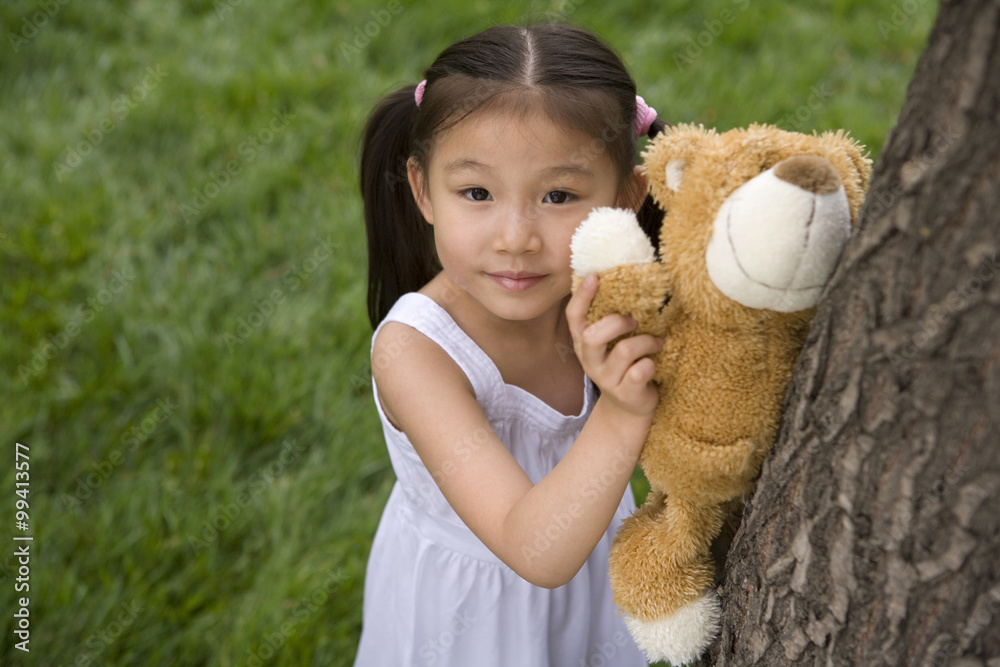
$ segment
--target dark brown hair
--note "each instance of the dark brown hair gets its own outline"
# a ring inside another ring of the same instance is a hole
[[[478,110],[521,112],[539,108],[553,120],[593,137],[591,144],[580,148],[583,159],[606,153],[619,172],[620,182],[627,182],[637,157],[634,127],[636,86],[617,54],[588,30],[562,24],[540,24],[529,26],[497,26],[460,41],[445,49],[425,72],[426,87],[419,109],[414,100],[415,86],[407,86],[388,95],[376,106],[365,127],[361,163],[361,185],[368,241],[368,315],[375,328],[400,296],[423,287],[440,269],[433,242],[433,228],[425,222],[412,195],[407,178],[407,160],[412,157],[425,169],[435,137]],[[640,213],[640,223],[655,242],[662,216],[648,196]],[[665,126],[659,119],[648,132],[651,137]]]

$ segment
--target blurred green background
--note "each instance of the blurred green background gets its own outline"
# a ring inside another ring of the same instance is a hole
[[[699,122],[722,129],[768,121],[799,132],[846,127],[876,156],[895,118],[936,10],[923,0],[793,3],[738,0],[695,2],[548,2],[464,0],[419,4],[414,2],[9,0],[0,4],[0,419],[0,598],[0,665],[351,665],[360,629],[364,569],[372,536],[393,478],[370,394],[363,230],[356,175],[360,130],[371,105],[391,88],[416,81],[442,47],[492,24],[549,19],[576,22],[596,30],[622,54],[646,99],[669,121]],[[15,444],[27,444],[30,459],[29,532],[15,528]],[[17,592],[13,535],[33,534],[29,593]],[[30,655],[14,649],[16,599],[30,596]]]

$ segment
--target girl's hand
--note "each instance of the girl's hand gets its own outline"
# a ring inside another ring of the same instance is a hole
[[[609,350],[608,346],[610,342],[637,329],[635,320],[622,315],[609,315],[590,325],[587,324],[587,313],[598,288],[597,275],[589,275],[581,283],[567,305],[566,316],[574,343],[574,350],[585,372],[615,406],[627,414],[651,418],[658,401],[658,391],[651,381],[655,372],[655,362],[649,357],[663,348],[663,340],[645,333],[620,340]]]

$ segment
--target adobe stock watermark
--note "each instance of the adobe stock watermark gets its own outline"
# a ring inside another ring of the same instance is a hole
[[[109,112],[94,126],[82,132],[83,139],[72,145],[67,145],[61,160],[54,162],[53,167],[57,181],[62,182],[104,141],[105,137],[113,133],[132,111],[142,104],[169,74],[159,65],[146,67],[144,78],[128,92],[120,95],[112,101]]]
[[[880,19],[876,22],[876,26],[881,34],[883,42],[887,41],[890,34],[899,30],[910,21],[917,12],[923,7],[928,4],[928,0],[903,0],[903,1],[892,5],[892,10],[887,20],[885,19]]]
[[[889,210],[904,193],[922,179],[961,138],[962,133],[949,126],[931,133],[928,147],[916,157],[909,160],[900,168],[899,177],[892,182],[887,190],[879,192],[877,198],[870,193],[866,197],[863,207],[864,218],[876,219]]]
[[[481,427],[471,433],[458,438],[452,443],[451,455],[437,470],[431,473],[431,480],[424,480],[415,486],[416,496],[409,499],[418,508],[427,508],[431,503],[435,497],[441,502],[445,502],[439,486],[449,477],[458,471],[460,464],[468,462],[476,452],[493,438],[496,438],[496,434],[491,428]]]
[[[984,289],[987,284],[991,282],[1000,270],[996,255],[982,259],[972,275],[950,291],[943,300],[930,306],[921,318],[916,331],[908,337],[905,343],[897,348],[890,357],[889,361],[893,371],[898,372],[916,358],[922,348],[939,334],[956,316],[967,308],[970,300]]]
[[[76,477],[76,487],[72,495],[64,493],[59,497],[66,509],[75,509],[81,507],[124,463],[129,454],[131,454],[143,443],[175,412],[179,405],[168,398],[160,398],[142,417],[131,424],[120,437],[120,442],[124,447],[112,450],[106,458],[90,463],[90,471]]]
[[[583,502],[574,501],[563,511],[552,512],[551,521],[545,528],[537,528],[534,533],[532,546],[525,544],[520,547],[527,564],[541,556],[558,541],[575,521],[585,515],[588,506],[598,501],[601,495],[614,484],[616,479],[634,469],[622,453],[618,452],[614,462],[610,469],[606,470],[596,479],[592,480],[581,488]]]
[[[832,96],[832,92],[825,81],[810,87],[810,93],[805,102],[793,111],[788,113],[778,121],[777,126],[786,130],[796,132],[801,132],[811,118],[824,107]]]
[[[452,101],[449,108],[442,116],[455,120],[434,129],[430,138],[425,140],[417,140],[412,143],[411,151],[413,155],[426,157],[430,155],[437,137],[452,127],[460,120],[476,110],[481,104],[495,94],[495,88],[488,82],[477,82],[475,87],[468,95],[461,99]],[[383,175],[389,189],[394,191],[401,186],[409,192],[408,168],[409,156],[401,156],[395,166],[387,169]]]
[[[198,536],[188,536],[188,543],[195,555],[204,551],[217,541],[221,533],[231,527],[236,520],[273,482],[284,474],[287,468],[297,460],[305,450],[305,446],[296,444],[295,439],[285,439],[282,444],[281,452],[272,462],[261,467],[249,476],[244,489],[233,500],[218,505],[210,512],[210,517],[202,522],[202,530]]]
[[[18,566],[17,558],[11,550],[0,563],[0,584],[3,584],[17,574]]]
[[[133,599],[128,602],[120,604],[114,619],[102,628],[88,636],[84,643],[85,650],[78,654],[72,664],[76,667],[86,667],[103,664],[100,657],[108,648],[121,638],[124,633],[135,621],[143,610],[143,606],[137,599]]]
[[[248,649],[245,658],[240,664],[246,667],[263,667],[285,644],[295,634],[298,625],[321,609],[331,595],[347,577],[341,570],[331,568],[325,572],[325,579],[314,589],[297,600],[289,613],[289,620],[283,622],[276,628],[264,634],[264,641]]]
[[[235,7],[244,5],[244,0],[214,0],[213,5],[215,12],[215,18],[216,22],[221,22],[225,20],[228,14],[232,14]]]
[[[44,0],[38,4],[39,9],[27,17],[23,17],[21,28],[18,33],[8,32],[7,37],[14,52],[17,53],[33,39],[65,5],[69,3],[69,0]]]
[[[444,630],[439,633],[437,637],[428,640],[420,647],[419,654],[424,665],[434,665],[440,660],[442,656],[448,653],[455,644],[457,639],[466,633],[472,626],[476,619],[474,615],[464,610],[457,613]]]
[[[689,35],[685,38],[687,44],[683,50],[675,51],[673,55],[674,64],[680,71],[689,67],[704,54],[725,30],[727,26],[731,25],[739,18],[739,14],[746,10],[750,5],[750,0],[730,0],[735,9],[729,8],[722,9],[716,17],[704,20],[702,24],[704,28],[693,37]]]
[[[330,259],[340,246],[331,240],[331,234],[324,239],[317,237],[316,246],[311,253],[299,260],[281,276],[281,287],[274,288],[265,298],[256,300],[251,308],[238,317],[231,332],[225,332],[222,338],[230,353],[234,352],[236,347],[243,344],[272,317],[286,300],[286,290],[291,293],[299,291],[321,265]]]
[[[633,642],[632,638],[625,632],[621,630],[617,630],[612,637],[610,641],[595,643],[590,652],[587,658],[581,658],[578,664],[581,667],[611,667],[617,663],[613,660],[617,657],[619,650],[631,645]]]
[[[295,114],[283,111],[274,110],[269,123],[255,134],[247,135],[237,148],[240,159],[231,160],[219,171],[211,171],[207,180],[201,187],[193,189],[193,198],[186,203],[180,205],[179,210],[184,221],[189,224],[197,220],[211,201],[218,197],[246,167],[256,159],[263,149],[274,141],[276,136],[286,129],[290,121],[295,118]]]
[[[361,371],[351,375],[350,382],[355,390],[362,391],[370,387],[373,369],[386,370],[392,363],[403,355],[415,339],[409,331],[405,331],[390,345],[380,347],[378,352],[373,354],[373,356]],[[447,287],[440,299],[445,306],[453,303],[458,294],[452,287]]]
[[[18,375],[22,386],[26,386],[30,378],[38,376],[46,369],[49,361],[55,358],[60,351],[65,350],[80,333],[86,324],[90,323],[112,303],[118,295],[125,291],[136,277],[135,272],[131,266],[126,266],[112,272],[112,278],[95,294],[77,307],[76,313],[59,332],[47,336],[34,347],[29,363],[18,365]]]
[[[952,664],[954,659],[962,656],[964,652],[963,647],[969,647],[977,635],[992,625],[995,616],[1000,613],[1000,590],[995,588],[988,593],[988,602],[984,605],[980,606],[979,610],[971,615],[959,634],[958,641],[951,635],[947,634],[943,636],[938,649],[933,656],[930,664],[943,667]],[[990,660],[989,664],[993,664],[994,660]]]
[[[635,134],[634,118],[624,119],[620,117],[607,119],[598,133],[591,136],[589,141],[576,148],[568,158],[569,162],[584,169],[589,168],[607,155],[609,146],[622,141],[633,143],[636,139]],[[530,205],[524,210],[523,217],[529,220],[536,220],[543,214],[544,210],[541,201],[532,201]],[[463,106],[471,111],[474,107],[472,102],[479,95],[477,91]],[[387,178],[398,179],[398,176],[391,176],[387,173]],[[484,96],[488,96],[489,92],[484,92]]]
[[[526,13],[513,22],[516,25],[539,22],[563,22],[570,20],[582,3],[582,0],[555,0],[550,7],[539,13]]]
[[[370,45],[371,41],[378,37],[383,29],[389,26],[395,17],[402,12],[404,8],[399,0],[391,0],[382,8],[369,10],[370,19],[362,25],[355,25],[353,32],[353,37],[350,43],[342,42],[340,46],[341,53],[347,63],[351,63],[354,58],[360,56],[361,52]]]
[[[350,380],[352,387],[358,390],[363,390],[371,385],[371,377],[374,369],[384,370],[388,368],[394,360],[398,359],[412,343],[413,336],[409,330],[402,332],[392,343],[380,349],[363,371],[353,374]]]

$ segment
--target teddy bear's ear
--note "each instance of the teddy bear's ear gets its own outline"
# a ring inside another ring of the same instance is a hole
[[[678,191],[684,179],[684,173],[698,154],[702,152],[715,135],[714,130],[707,130],[702,126],[680,124],[670,128],[654,138],[647,146],[642,155],[648,175],[650,192],[661,206],[666,208],[671,195]]]

